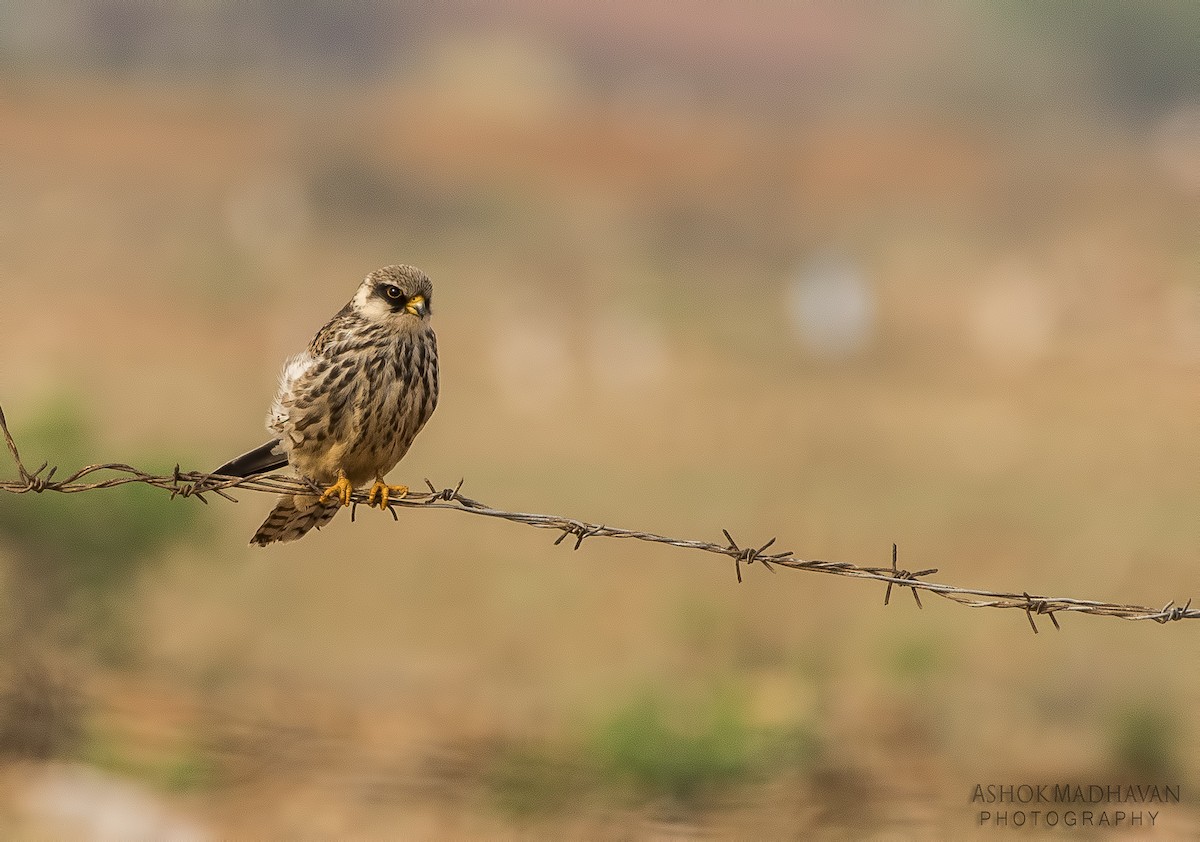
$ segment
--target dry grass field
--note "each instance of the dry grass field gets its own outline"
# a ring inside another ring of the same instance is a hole
[[[0,86],[0,402],[29,463],[129,462],[151,470],[206,469],[257,443],[279,365],[343,304],[365,272],[387,262],[415,262],[435,279],[443,402],[394,478],[453,485],[492,505],[696,538],[767,540],[807,557],[885,566],[897,541],[903,565],[952,584],[1151,605],[1200,595],[1200,186],[1194,112],[1139,130],[1119,128],[1101,111],[1034,108],[1022,119],[961,107],[814,108],[800,119],[666,94],[602,95],[557,80],[539,53],[498,39],[489,73],[464,60],[480,43],[451,44],[407,82],[305,91],[12,75]],[[923,610],[868,583],[752,565],[740,586],[722,558],[617,540],[553,546],[553,533],[439,510],[345,516],[299,543],[262,550],[245,544],[271,503],[261,494],[209,505],[121,489],[59,499],[1,497],[0,833],[6,838],[621,838],[651,836],[961,838],[1005,833],[980,821],[972,798],[975,784],[1179,785],[1181,803],[1091,805],[1095,811],[1156,811],[1155,826],[1120,825],[1127,835],[1177,839],[1200,833],[1197,632],[1189,621],[1166,625],[1073,615],[1032,635],[1021,611],[972,610],[926,595]]]

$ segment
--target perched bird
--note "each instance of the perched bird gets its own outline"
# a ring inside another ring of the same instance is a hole
[[[290,465],[302,476],[325,490],[319,495],[283,495],[250,541],[257,545],[296,540],[313,528],[325,525],[342,506],[349,506],[353,488],[373,478],[367,504],[386,508],[390,498],[407,495],[407,486],[387,484],[383,477],[399,462],[436,407],[439,386],[436,338],[430,324],[433,285],[419,268],[393,264],[369,273],[352,298],[315,336],[306,350],[286,361],[266,424],[274,439],[214,470],[215,475],[245,477]]]

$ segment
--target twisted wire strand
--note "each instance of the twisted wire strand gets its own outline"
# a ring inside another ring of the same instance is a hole
[[[1200,619],[1200,608],[1191,608],[1191,599],[1179,606],[1172,600],[1161,608],[1072,598],[959,587],[930,581],[924,578],[938,572],[937,567],[912,571],[898,567],[897,546],[893,545],[890,567],[874,567],[799,557],[789,551],[768,552],[775,543],[774,537],[760,546],[740,546],[727,531],[722,530],[726,543],[669,537],[650,532],[620,528],[561,516],[509,511],[495,508],[461,494],[462,481],[455,487],[438,489],[426,479],[427,492],[414,491],[402,499],[389,499],[388,509],[397,520],[397,508],[415,509],[430,508],[462,512],[560,532],[555,545],[573,536],[576,551],[589,538],[630,539],[726,556],[733,560],[738,583],[742,581],[742,567],[758,563],[771,572],[777,567],[869,580],[887,585],[883,604],[889,604],[893,587],[909,588],[919,609],[921,592],[936,595],[971,608],[1017,609],[1024,612],[1034,633],[1039,631],[1034,615],[1047,615],[1056,629],[1060,626],[1055,614],[1070,612],[1164,623],[1186,619]],[[61,479],[54,479],[57,469],[44,462],[33,472],[25,467],[0,406],[0,430],[19,474],[17,480],[0,480],[0,491],[18,494],[54,492],[72,494],[138,483],[162,489],[174,497],[193,497],[207,504],[207,493],[236,503],[229,491],[234,489],[267,494],[320,493],[320,489],[303,479],[280,474],[233,478],[195,471],[182,471],[178,464],[170,475],[153,475],[128,465],[117,463],[88,465]],[[367,504],[367,492],[355,491],[351,497],[352,505]],[[99,473],[116,474],[102,479],[84,480]]]

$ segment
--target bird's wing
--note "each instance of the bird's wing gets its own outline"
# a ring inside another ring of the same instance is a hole
[[[238,477],[246,477],[278,469],[284,467],[288,464],[288,458],[282,447],[279,439],[274,439],[254,449],[231,460],[212,472],[218,475]]]
[[[314,336],[307,349],[309,355],[316,357],[322,356],[337,336],[349,327],[360,321],[353,309],[353,300],[347,304],[326,323]]]

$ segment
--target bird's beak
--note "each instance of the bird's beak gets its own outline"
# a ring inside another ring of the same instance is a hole
[[[407,313],[420,317],[423,317],[427,311],[426,302],[424,296],[418,294],[410,298],[405,308]]]

